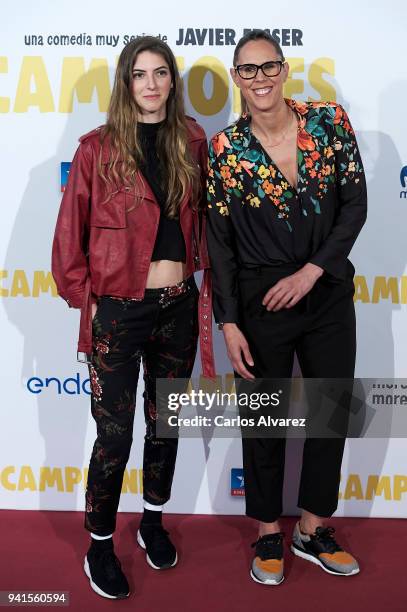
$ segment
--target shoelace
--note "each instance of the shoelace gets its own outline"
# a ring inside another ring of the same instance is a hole
[[[335,528],[331,527],[317,527],[315,531],[315,535],[313,536],[318,542],[322,543],[326,551],[331,554],[337,552],[344,550],[338,545],[333,535],[335,532]]]
[[[255,542],[251,544],[251,547],[256,547],[256,552],[262,560],[266,559],[277,558],[281,558],[281,545],[284,535],[283,531],[275,534],[268,534],[260,538]]]

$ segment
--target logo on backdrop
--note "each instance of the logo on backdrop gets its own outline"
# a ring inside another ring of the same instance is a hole
[[[400,193],[400,199],[407,199],[407,166],[403,166],[400,173],[400,182],[403,189]]]
[[[239,32],[231,28],[197,28],[190,27],[178,29],[178,38],[175,43],[178,47],[180,45],[187,46],[198,46],[209,45],[211,46],[236,45],[240,37],[246,34],[252,30],[245,28]],[[266,31],[283,46],[302,46],[303,31],[299,29],[294,29],[284,28],[271,30],[266,28]]]
[[[110,69],[111,57],[100,57],[98,51],[98,56],[90,61],[83,55],[60,57],[61,74],[55,78],[54,73],[48,75],[47,56],[29,55],[23,57],[19,71],[19,79],[13,91],[8,93],[3,90],[0,99],[0,113],[28,113],[35,107],[42,113],[73,113],[82,104],[97,103],[99,112],[105,113],[108,109],[112,88]],[[180,52],[176,59],[185,80],[185,88],[189,104],[195,112],[206,117],[216,115],[224,111],[239,115],[241,111],[240,91],[234,86],[229,74],[230,56],[225,62],[219,59],[216,49],[226,45],[234,46],[246,29],[220,28],[200,28],[188,27],[179,29],[175,43]],[[283,27],[269,30],[271,34],[287,51],[291,47],[294,57],[287,57],[291,75],[284,85],[284,95],[289,98],[304,91],[304,84],[308,82],[316,99],[335,100],[337,96],[336,89],[325,76],[335,77],[335,58],[329,57],[303,58],[303,39],[305,35],[302,29]],[[61,49],[68,45],[104,47],[110,51],[121,43],[125,44],[135,37],[126,35],[119,38],[119,34],[108,34],[92,37],[88,35],[69,36],[63,34],[43,40],[28,37],[26,45],[60,45]],[[190,65],[185,55],[190,50],[207,46],[211,47],[214,53],[209,55],[207,50]],[[4,56],[0,58],[0,73],[8,73],[9,58]],[[207,91],[208,74],[213,84],[211,95]],[[162,41],[166,36],[159,34]]]
[[[44,293],[56,298],[58,296],[57,289],[55,282],[50,271],[38,270],[30,271],[22,269],[10,270],[0,269],[0,298],[5,298],[12,297],[17,298],[21,297],[25,298],[30,297],[37,298]]]
[[[243,468],[231,468],[231,496],[245,496]]]
[[[390,277],[383,276],[367,277],[363,275],[356,275],[354,279],[355,290],[354,301],[357,302],[376,304],[386,300],[395,304],[407,304],[407,274],[400,277]]]
[[[53,489],[59,492],[70,493],[76,493],[77,487],[86,488],[88,476],[88,468],[69,466],[62,467],[48,466],[35,467],[28,465],[19,466],[13,465],[0,466],[0,487],[8,491],[35,491],[44,492],[49,489]],[[142,494],[143,490],[143,470],[139,468],[132,468],[128,465],[125,470],[123,478],[121,492],[137,495]]]
[[[33,394],[40,394],[49,391],[59,395],[63,394],[70,395],[78,395],[82,394],[91,395],[90,381],[88,377],[82,381],[79,372],[77,372],[74,377],[70,377],[63,379],[55,377],[48,377],[44,378],[36,377],[32,377],[27,381],[26,386],[28,391]]]
[[[340,500],[354,500],[361,501],[372,500],[376,497],[380,497],[386,501],[405,501],[404,496],[407,496],[407,474],[401,474],[388,475],[380,474],[370,474],[366,477],[359,474],[348,474],[345,478],[341,479],[341,488],[338,496]]]
[[[67,184],[71,162],[61,162],[60,167],[60,182],[61,192],[64,192]]]
[[[365,475],[357,474],[349,474],[341,478],[341,487],[339,493],[339,499],[346,501],[354,500],[359,501],[368,501],[373,499],[379,497],[386,501],[403,501],[407,495],[407,474],[382,475],[372,474]],[[231,496],[245,496],[243,468],[231,468]]]

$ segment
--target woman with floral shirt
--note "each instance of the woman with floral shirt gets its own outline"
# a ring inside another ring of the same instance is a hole
[[[304,377],[353,378],[356,352],[353,275],[355,270],[347,257],[365,221],[367,199],[365,177],[354,133],[346,113],[339,104],[327,102],[300,102],[283,98],[283,87],[288,75],[288,67],[279,44],[264,30],[254,30],[242,38],[236,46],[231,76],[240,89],[245,110],[238,121],[213,137],[209,149],[208,203],[208,244],[212,270],[215,318],[223,331],[229,356],[237,376],[245,379],[291,377],[295,352]],[[324,519],[336,511],[344,437],[335,439],[311,438],[305,440],[298,506],[302,509],[301,519],[295,528],[291,550],[297,555],[321,566],[325,571],[338,575],[353,575],[359,572],[358,562],[340,547],[333,536],[333,528],[324,525]],[[284,438],[249,438],[242,440],[247,515],[259,521],[259,534],[250,576],[257,582],[274,585],[283,581],[283,536],[278,521],[282,508],[285,444]]]

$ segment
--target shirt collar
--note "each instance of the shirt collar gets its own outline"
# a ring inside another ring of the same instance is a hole
[[[309,106],[304,102],[288,98],[284,98],[287,105],[296,113],[298,121],[299,129],[301,131],[307,131],[306,129],[307,115],[309,111]],[[247,111],[241,115],[241,116],[236,123],[233,131],[242,135],[243,137],[243,147],[248,149],[252,135],[250,127],[250,115]]]

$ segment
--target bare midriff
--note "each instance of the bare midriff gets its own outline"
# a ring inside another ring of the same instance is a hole
[[[150,265],[146,283],[146,288],[158,288],[172,286],[180,282],[186,278],[186,264],[182,262],[178,262],[167,260],[160,260],[149,263]]]

